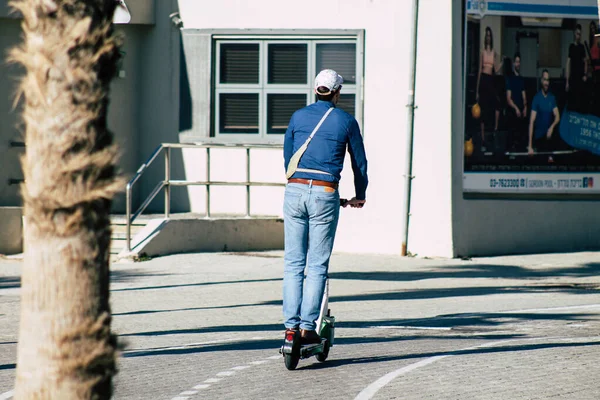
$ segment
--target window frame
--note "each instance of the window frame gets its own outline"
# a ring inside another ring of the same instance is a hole
[[[225,41],[226,44],[250,44],[254,43],[259,44],[259,82],[256,84],[247,84],[249,83],[242,84],[220,83],[221,73],[221,45],[224,42],[217,42],[214,73],[215,75],[215,88],[218,86],[229,87],[233,86],[238,88],[245,89],[250,89],[259,87],[262,83],[263,72],[264,66],[263,60],[261,56],[262,54],[262,46],[259,40],[254,41],[254,40],[245,41],[237,40],[230,41]]]
[[[259,133],[247,133],[243,134],[237,133],[220,133],[220,138],[226,137],[230,137],[235,138],[243,136],[246,137],[259,137],[261,133],[261,123],[263,119],[263,114],[264,112],[261,106],[262,98],[262,93],[255,90],[257,89],[245,88],[242,89],[238,88],[224,88],[219,91],[219,94],[258,94],[259,103],[258,110],[258,117]],[[215,126],[215,131],[219,129],[220,125],[220,97],[216,95],[214,104],[215,114],[215,118],[214,122]]]
[[[311,79],[310,75],[311,71],[311,63],[314,62],[311,52],[310,41],[297,39],[299,40],[264,40],[262,49],[263,55],[261,61],[263,64],[263,70],[262,82],[265,87],[272,87],[275,89],[297,89],[304,88],[310,84]],[[268,48],[270,44],[307,44],[307,69],[306,84],[272,84],[268,83],[269,63],[269,53]]]
[[[306,104],[310,104],[311,94],[314,94],[312,90],[304,90],[304,94],[302,91],[291,92],[287,89],[280,89],[271,89],[267,91],[264,91],[264,99],[263,97],[264,105],[263,119],[265,134],[265,138],[278,138],[279,136],[283,137],[285,134],[277,133],[270,133],[268,130],[268,94],[303,94],[306,96]]]
[[[327,44],[354,44],[356,51],[356,84],[343,84],[342,93],[355,94],[354,113],[362,132],[364,100],[364,31],[344,31],[344,35],[336,34],[302,34],[298,35],[274,34],[264,35],[258,34],[212,34],[214,60],[212,67],[212,80],[211,95],[214,112],[212,118],[210,136],[219,141],[246,143],[283,143],[284,133],[268,133],[268,94],[306,94],[308,106],[314,102],[313,80],[317,73],[316,66],[317,45],[322,43]],[[220,76],[221,46],[225,43],[259,43],[259,84],[220,84]],[[220,133],[220,100],[218,96],[222,93],[259,93],[259,133]],[[269,51],[267,47],[271,44],[307,44],[307,84],[268,84],[269,62]]]

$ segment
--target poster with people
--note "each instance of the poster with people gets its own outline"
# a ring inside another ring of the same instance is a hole
[[[600,194],[600,40],[598,27],[599,17],[597,0],[515,0],[493,1],[471,0],[465,2],[464,82],[465,114],[463,191],[469,193],[557,194],[563,193]]]

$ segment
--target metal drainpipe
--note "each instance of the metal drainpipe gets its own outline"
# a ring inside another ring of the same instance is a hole
[[[404,219],[403,224],[402,238],[403,238],[401,256],[407,256],[408,234],[409,228],[410,210],[412,175],[413,140],[414,132],[414,113],[415,107],[416,71],[418,19],[418,10],[419,0],[413,0],[412,41],[412,49],[410,55],[410,70],[409,81],[408,102],[407,106],[408,110],[407,127],[406,156],[406,162],[404,178],[405,180],[405,201],[402,215]]]

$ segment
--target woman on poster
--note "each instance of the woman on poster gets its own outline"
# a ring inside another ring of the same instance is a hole
[[[596,116],[600,116],[600,70],[600,37],[595,36],[598,32],[596,22],[592,20],[589,27],[589,64],[588,71],[590,72],[590,76],[587,82],[591,82],[590,87],[587,92],[591,94],[590,103],[591,101],[590,108],[591,112]]]
[[[484,46],[480,53],[479,73],[478,74],[476,96],[476,100],[480,105],[482,110],[481,127],[482,152],[486,151],[485,144],[485,124],[490,118],[493,112],[495,116],[494,125],[494,132],[498,131],[498,126],[500,111],[500,100],[494,82],[494,75],[502,68],[503,62],[494,50],[493,43],[493,36],[491,28],[488,26],[485,30]]]

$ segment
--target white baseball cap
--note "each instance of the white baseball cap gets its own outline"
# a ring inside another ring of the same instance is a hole
[[[316,76],[315,81],[315,90],[321,87],[325,87],[330,90],[326,93],[319,92],[319,94],[325,95],[329,94],[333,91],[338,90],[341,86],[343,82],[343,77],[333,70],[329,69],[324,69]]]

